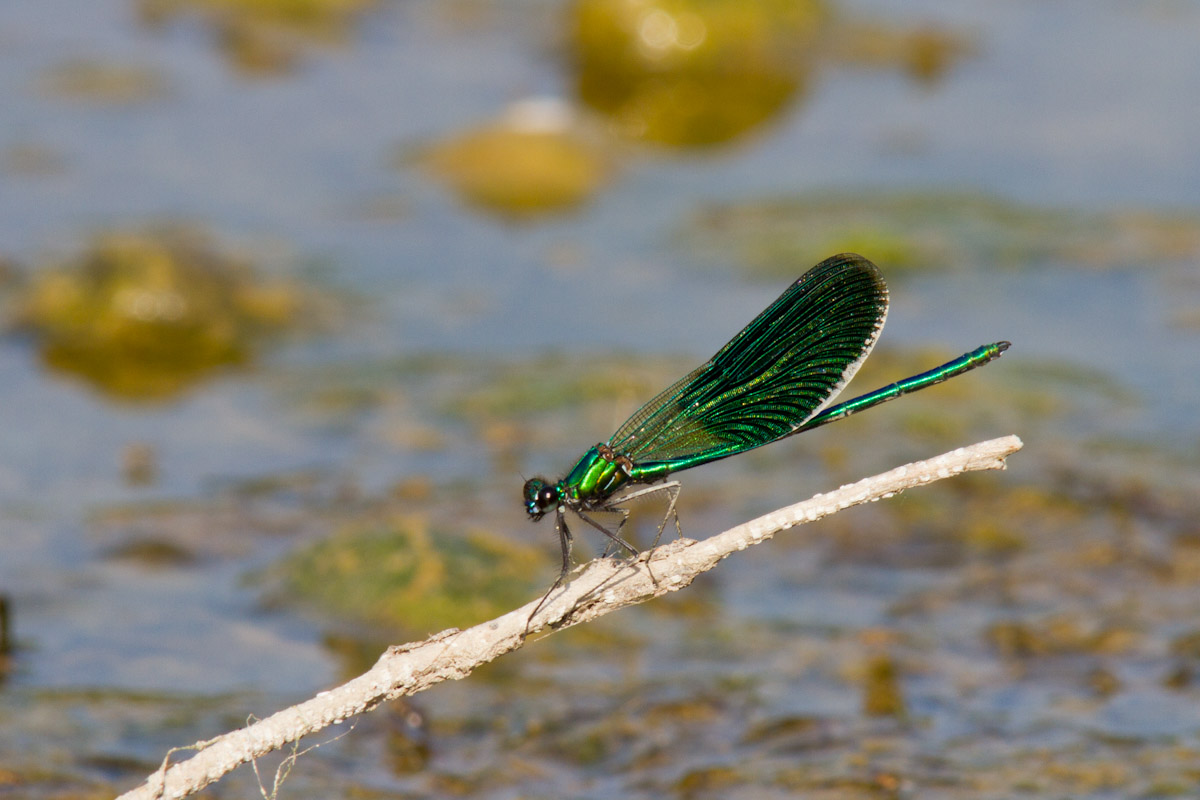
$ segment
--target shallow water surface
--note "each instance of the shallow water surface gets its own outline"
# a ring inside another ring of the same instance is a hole
[[[1200,783],[1200,414],[1200,325],[1199,9],[1180,2],[958,3],[796,2],[646,4],[632,25],[627,3],[349,2],[298,19],[270,2],[55,0],[0,9],[0,532],[0,589],[12,624],[0,665],[0,794],[25,797],[108,796],[137,785],[171,747],[207,738],[305,698],[368,667],[386,645],[481,621],[550,585],[559,555],[551,523],[529,525],[517,499],[524,476],[560,473],[644,401],[713,352],[803,270],[837,250],[862,251],[888,275],[892,302],[883,342],[853,384],[864,391],[1001,338],[1014,348],[986,369],[831,427],[681,476],[684,532],[696,539],[818,491],[977,440],[1015,432],[1027,443],[1003,474],[973,475],[847,512],[733,557],[685,592],[537,642],[460,681],[368,715],[348,734],[302,757],[280,794],[410,797],[1189,797]],[[240,769],[209,793],[256,793],[252,771]],[[635,508],[635,537],[647,544],[659,511]],[[184,373],[178,363],[208,346],[221,356]],[[104,244],[116,236],[139,256],[117,263]],[[163,246],[182,229],[205,248]],[[603,547],[580,535],[580,558]]]

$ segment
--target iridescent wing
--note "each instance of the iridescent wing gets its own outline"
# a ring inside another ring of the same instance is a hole
[[[648,402],[618,429],[608,442],[615,452],[629,457],[636,466],[663,472],[687,468],[743,452],[789,435],[829,404],[861,366],[881,332],[888,309],[887,287],[877,267],[860,255],[842,254],[827,259],[808,271],[708,361]]]

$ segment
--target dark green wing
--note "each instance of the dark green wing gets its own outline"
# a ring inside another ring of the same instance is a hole
[[[616,453],[628,456],[638,467],[662,473],[694,466],[754,448],[788,435],[828,404],[839,393],[870,352],[884,324],[888,302],[886,285],[877,267],[861,255],[843,254],[826,259],[801,277],[711,359],[648,402],[617,430],[608,443]]]

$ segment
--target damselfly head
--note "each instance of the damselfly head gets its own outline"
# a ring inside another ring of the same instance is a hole
[[[558,486],[547,484],[546,479],[534,477],[526,481],[523,490],[523,497],[528,515],[535,521],[540,520],[544,514],[559,503],[560,493]]]

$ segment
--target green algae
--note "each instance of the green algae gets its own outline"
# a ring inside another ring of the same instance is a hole
[[[515,105],[500,119],[428,144],[413,156],[399,159],[400,167],[412,160],[449,186],[467,204],[503,217],[518,220],[573,210],[584,204],[605,182],[611,170],[605,148],[581,126],[573,124],[569,110],[553,102],[529,101]]]
[[[303,548],[286,558],[274,571],[284,596],[321,612],[416,633],[481,622],[530,600],[549,564],[547,553],[480,530],[454,532],[432,527],[418,517],[394,516],[374,522],[349,523],[332,536]]]
[[[267,339],[301,327],[312,297],[295,283],[261,277],[249,262],[223,252],[208,234],[192,229],[172,227],[140,232],[116,232],[98,235],[82,253],[70,260],[41,266],[15,300],[11,324],[32,334],[44,363],[51,369],[78,376],[108,395],[125,400],[152,401],[171,399],[218,369],[250,365]]]
[[[1140,268],[1147,263],[1184,261],[1200,253],[1200,217],[1185,213],[1137,211],[1089,212],[1024,204],[985,194],[947,190],[895,191],[869,189],[861,191],[833,190],[745,203],[712,205],[697,212],[681,234],[701,257],[732,256],[757,277],[795,278],[796,264],[816,263],[831,252],[864,252],[892,274],[914,271],[991,268],[1034,268],[1051,262],[1091,269]]]
[[[378,5],[378,0],[136,0],[137,13],[143,22],[152,27],[160,27],[180,18],[195,18],[212,31],[227,60],[240,72],[251,75],[272,75],[290,72],[312,52],[340,47],[352,40],[355,27],[363,15]]]

